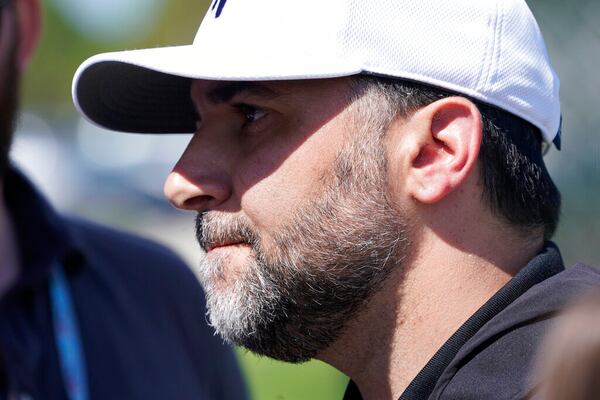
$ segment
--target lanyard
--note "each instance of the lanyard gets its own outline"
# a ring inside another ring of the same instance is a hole
[[[58,353],[65,387],[69,400],[88,400],[87,374],[83,351],[75,312],[71,295],[63,269],[60,265],[56,265],[52,272],[50,283],[50,291],[56,346]]]

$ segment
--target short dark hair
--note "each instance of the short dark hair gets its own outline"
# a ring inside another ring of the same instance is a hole
[[[427,105],[444,98],[454,96],[464,97],[474,102],[482,115],[483,131],[479,160],[483,191],[483,196],[493,213],[526,233],[542,227],[545,239],[551,238],[555,233],[560,215],[561,197],[546,168],[542,153],[542,137],[539,129],[530,123],[504,110],[456,93],[417,82],[367,75],[358,75],[353,78],[353,86],[365,88],[370,87],[383,94],[394,108],[397,115],[407,116]]]

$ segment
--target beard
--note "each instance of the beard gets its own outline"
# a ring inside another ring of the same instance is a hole
[[[4,178],[9,162],[9,153],[12,140],[18,101],[18,76],[16,62],[16,43],[9,53],[6,62],[6,72],[0,77],[1,81],[0,104],[0,179]]]
[[[363,308],[393,270],[399,268],[407,252],[406,218],[393,208],[385,195],[387,186],[385,155],[381,137],[371,134],[370,140],[364,136],[338,153],[333,172],[326,178],[326,189],[320,197],[301,206],[291,215],[290,222],[271,234],[261,234],[243,215],[214,212],[199,213],[196,223],[196,237],[205,251],[221,243],[245,243],[251,250],[240,273],[233,272],[226,255],[203,258],[198,277],[205,290],[210,323],[227,342],[244,347],[252,352],[289,362],[301,362],[309,360],[328,347],[341,335],[348,324]]]

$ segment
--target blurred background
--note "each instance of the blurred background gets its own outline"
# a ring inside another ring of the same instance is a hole
[[[172,247],[194,268],[200,255],[193,234],[193,214],[176,211],[162,197],[162,183],[190,139],[188,135],[153,136],[117,134],[94,127],[80,118],[73,107],[70,95],[71,80],[78,65],[90,55],[106,51],[191,43],[202,16],[209,5],[209,0],[43,0],[45,25],[41,45],[23,82],[22,109],[12,154],[13,158],[52,200],[60,210],[117,226],[156,240]],[[544,33],[551,57],[562,81],[561,93],[564,119],[562,152],[551,150],[546,159],[550,170],[563,195],[563,216],[556,240],[560,244],[567,265],[580,261],[600,266],[600,136],[596,130],[600,125],[600,61],[600,3],[596,0],[529,0],[529,4],[537,18]],[[341,399],[347,378],[323,363],[312,362],[296,366],[258,358],[239,349],[238,353],[253,400]]]

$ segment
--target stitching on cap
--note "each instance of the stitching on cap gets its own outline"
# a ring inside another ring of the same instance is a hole
[[[503,34],[505,23],[505,16],[506,16],[504,4],[500,2],[500,18],[498,30],[498,37],[494,63],[493,64],[493,72],[491,67],[488,83],[491,86],[494,78],[497,74],[502,54]]]
[[[359,7],[354,5],[355,1],[351,1],[344,4],[344,11],[347,17],[343,26],[340,26],[337,34],[340,36],[341,47],[338,43],[336,51],[341,53],[337,55],[342,57],[347,54],[352,52],[352,48],[358,44],[353,42],[356,40],[352,32],[353,32],[351,28],[355,23],[356,17],[356,11]],[[362,40],[360,43],[361,52],[364,46],[364,42]]]
[[[499,3],[504,0],[496,0],[495,4],[496,8],[495,11],[493,31],[492,46],[489,53],[489,61],[486,65],[487,69],[485,77],[482,81],[482,85],[481,90],[485,89],[490,79],[493,63],[495,58],[494,55],[496,51],[496,45],[498,38],[499,34],[498,30],[499,18]]]
[[[484,70],[486,67],[489,55],[490,42],[493,41],[493,36],[491,41],[490,39],[490,35],[487,35],[487,39],[485,45],[483,56],[483,61],[479,70],[476,82],[476,87],[479,92],[482,88],[482,81],[484,74]],[[490,26],[492,23],[492,16],[488,14],[488,31]]]

